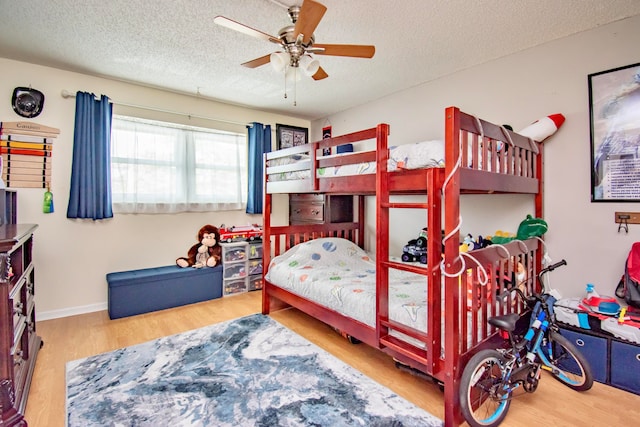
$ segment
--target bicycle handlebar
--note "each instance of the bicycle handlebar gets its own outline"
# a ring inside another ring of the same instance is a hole
[[[563,259],[563,260],[544,268],[539,272],[538,277],[540,279],[542,275],[548,272],[550,272],[561,266],[567,265],[567,261]]]

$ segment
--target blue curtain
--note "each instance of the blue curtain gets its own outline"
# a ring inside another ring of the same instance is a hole
[[[253,122],[251,126],[247,126],[248,130],[248,193],[246,214],[261,214],[263,205],[263,154],[271,151],[271,126]]]
[[[104,94],[97,100],[94,94],[83,92],[76,92],[76,105],[73,156],[69,203],[67,213],[67,218],[83,218],[99,220],[113,217],[111,193],[110,160],[110,145],[112,114],[112,105]]]

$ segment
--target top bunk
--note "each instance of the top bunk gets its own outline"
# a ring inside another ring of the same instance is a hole
[[[514,193],[537,194],[541,187],[542,159],[542,147],[540,143],[505,128],[460,111],[457,107],[448,107],[445,111],[445,139],[429,141],[413,144],[389,145],[389,124],[380,124],[373,128],[264,154],[265,188],[266,194],[289,193],[374,194],[381,189],[396,194],[409,194],[427,191],[431,184],[438,188],[451,180],[461,193]],[[327,148],[332,152],[344,151],[345,146],[350,151],[338,154],[323,155]]]

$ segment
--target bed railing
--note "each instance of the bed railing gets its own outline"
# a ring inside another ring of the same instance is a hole
[[[444,308],[444,371],[447,375],[445,382],[445,418],[460,421],[458,390],[460,374],[473,349],[477,349],[492,332],[485,324],[487,318],[497,311],[507,312],[518,311],[519,306],[513,306],[508,294],[505,301],[495,299],[504,288],[504,276],[510,277],[520,263],[529,274],[525,286],[531,288],[534,284],[535,273],[541,264],[541,256],[537,248],[538,240],[526,241],[526,250],[518,241],[505,245],[508,255],[498,245],[470,253],[483,265],[487,265],[492,278],[487,284],[485,289],[478,287],[477,268],[465,262],[460,254],[460,195],[464,193],[484,192],[507,193],[527,193],[535,195],[535,217],[542,217],[542,145],[498,126],[476,118],[452,106],[445,110],[445,176],[443,181],[445,246],[442,273],[445,277]],[[469,294],[479,302],[477,310],[472,304],[470,313],[467,313],[467,298]],[[471,339],[461,339],[466,336],[471,328]],[[470,280],[466,273],[471,268]]]
[[[450,159],[458,159],[460,170],[460,186],[464,193],[476,191],[485,192],[489,189],[494,192],[537,194],[539,187],[539,178],[542,172],[539,168],[542,148],[541,144],[507,129],[503,126],[499,126],[460,111],[452,107],[446,110],[451,112],[447,127],[449,141],[458,141],[458,144],[448,144],[446,148],[447,169],[457,167]],[[456,123],[452,123],[455,117]]]
[[[376,161],[376,146],[377,128],[371,128],[365,130],[294,147],[282,149],[265,154],[265,188],[267,193],[316,192],[338,191],[342,190],[346,193],[353,192],[352,188],[373,188],[374,176],[355,175],[350,177],[346,180],[341,177],[333,178],[329,177],[319,178],[316,173],[319,169],[332,167],[363,164]],[[322,151],[345,144],[356,144],[354,152],[341,155],[324,155]]]

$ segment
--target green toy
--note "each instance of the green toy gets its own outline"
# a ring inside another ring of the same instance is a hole
[[[517,239],[521,240],[525,240],[534,237],[539,237],[543,235],[547,232],[548,228],[547,224],[544,220],[539,218],[535,218],[530,215],[527,215],[526,219],[521,222],[518,228]]]

